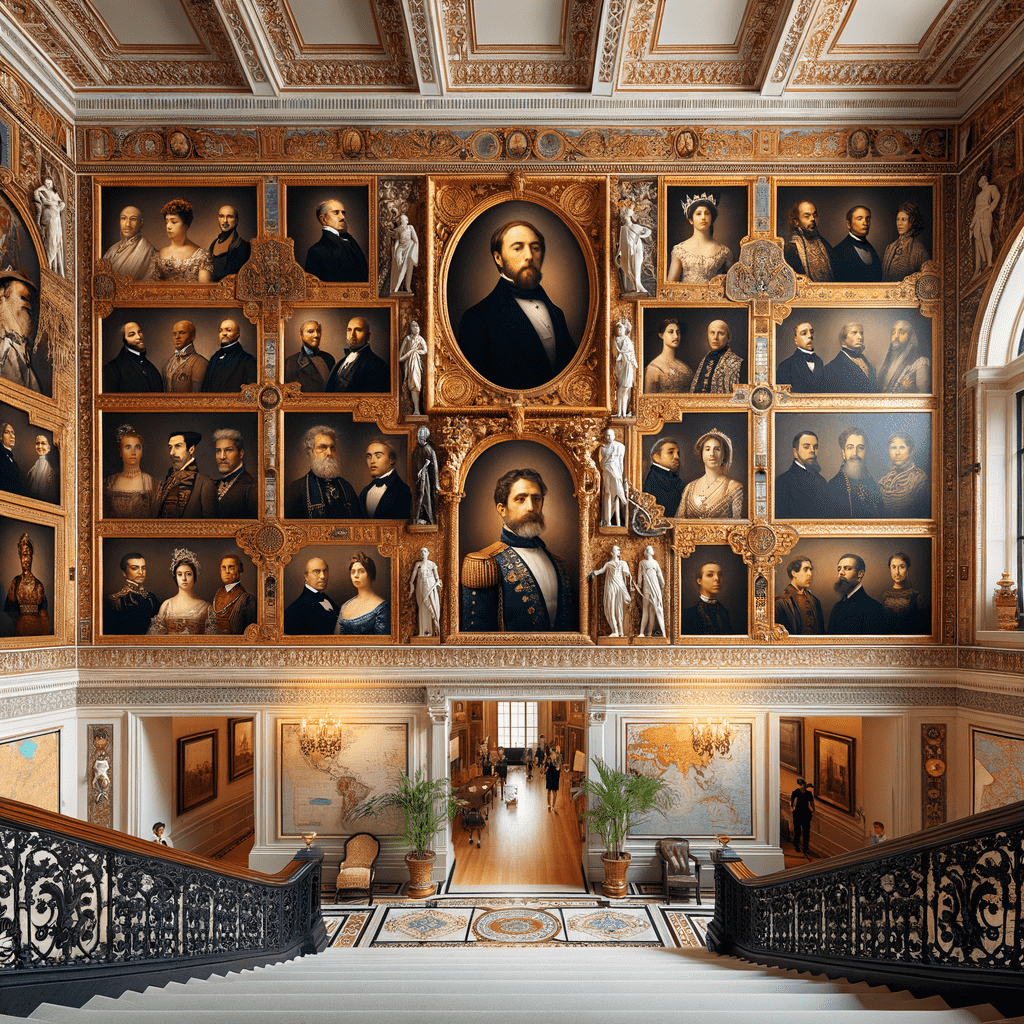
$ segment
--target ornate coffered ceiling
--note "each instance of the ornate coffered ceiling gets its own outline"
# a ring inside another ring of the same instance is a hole
[[[147,120],[173,109],[177,120],[216,118],[217,122],[420,121],[662,121],[684,115],[688,119],[845,122],[897,116],[903,119],[961,119],[1024,53],[1024,0],[721,0],[713,6],[698,0],[0,0],[0,36],[22,71],[79,121]]]

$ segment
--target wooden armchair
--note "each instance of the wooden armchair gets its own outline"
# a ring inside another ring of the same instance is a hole
[[[675,838],[661,840],[657,846],[662,864],[662,879],[665,903],[671,902],[670,892],[672,888],[696,890],[696,904],[701,905],[700,863],[689,851],[689,841],[684,839]]]
[[[372,887],[375,875],[375,864],[380,852],[380,841],[371,834],[363,832],[352,835],[346,841],[342,854],[342,859],[337,877],[335,903],[341,894],[353,892],[365,893],[368,905],[373,904]]]

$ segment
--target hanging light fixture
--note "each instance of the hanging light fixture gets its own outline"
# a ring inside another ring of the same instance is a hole
[[[733,732],[728,719],[717,721],[709,718],[703,723],[694,717],[692,724],[692,744],[694,751],[703,757],[710,758],[716,753],[721,756],[727,755],[730,751]]]
[[[314,720],[304,718],[301,723],[299,743],[302,754],[314,761],[333,761],[342,750],[342,724],[339,719],[322,716]]]

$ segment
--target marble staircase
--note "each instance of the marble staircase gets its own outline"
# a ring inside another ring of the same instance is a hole
[[[81,1009],[42,1003],[27,1020],[45,1024],[386,1024],[393,1021],[414,1024],[521,1024],[525,1021],[564,1022],[613,1021],[617,1024],[708,1024],[972,1024],[1010,1021],[989,1005],[951,1009],[940,997],[915,998],[908,993],[758,965],[692,948],[624,947],[595,948],[516,945],[495,946],[474,943],[442,948],[381,947],[336,949],[257,969],[123,994],[117,998],[94,996]],[[0,1024],[24,1023],[24,1019],[0,1015]]]

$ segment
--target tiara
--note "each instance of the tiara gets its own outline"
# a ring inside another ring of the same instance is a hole
[[[200,575],[201,567],[198,558],[195,553],[186,548],[180,548],[173,551],[170,569],[172,575],[175,573],[176,567],[180,562],[188,562],[193,566],[196,578]]]
[[[703,203],[707,203],[717,211],[717,202],[712,194],[705,192],[691,197],[687,196],[681,203],[685,215],[689,217],[690,211],[693,206]]]
[[[732,449],[732,444],[730,438],[724,433],[717,428],[712,428],[701,435],[694,447],[694,453],[699,457],[701,453],[703,446],[707,439],[713,437],[717,438],[722,442],[726,449],[727,455],[727,463],[731,463]]]

